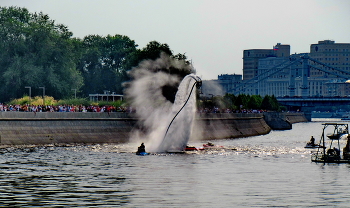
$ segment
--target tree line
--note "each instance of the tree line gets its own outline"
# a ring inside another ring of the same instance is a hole
[[[202,97],[198,103],[198,108],[206,108],[211,109],[215,108],[224,109],[229,109],[235,111],[245,109],[265,110],[270,111],[279,111],[286,110],[286,106],[280,106],[275,96],[265,95],[267,96],[262,97],[259,95],[251,95],[241,94],[237,95],[229,94],[225,94],[224,96]]]
[[[81,39],[73,37],[73,33],[64,24],[57,24],[45,13],[30,13],[26,8],[14,7],[0,7],[0,77],[1,81],[0,94],[0,102],[5,102],[28,95],[28,85],[33,96],[42,94],[42,87],[46,87],[44,92],[58,100],[73,98],[75,94],[81,98],[86,98],[90,94],[102,93],[106,90],[120,94],[124,93],[122,84],[130,80],[127,72],[144,60],[156,60],[162,52],[174,59],[181,60],[190,65],[185,54],[174,54],[168,45],[153,41],[149,42],[144,48],[139,49],[135,41],[124,35],[109,35],[105,36],[95,35],[88,35]],[[274,96],[267,96],[263,98],[258,95],[237,95],[227,94],[223,96],[219,96],[209,99],[202,99],[199,103],[200,107],[214,107],[234,109],[246,108],[251,109],[282,110]],[[164,70],[168,73],[176,73],[182,78],[191,72],[172,68]],[[173,91],[165,86],[164,91]]]
[[[122,84],[130,79],[127,72],[139,64],[142,60],[149,59],[154,60],[160,57],[161,51],[175,59],[182,60],[190,64],[185,55],[180,53],[175,55],[167,44],[163,44],[156,41],[149,42],[146,47],[139,49],[135,41],[124,35],[109,35],[105,36],[95,35],[88,35],[81,39],[73,37],[73,33],[64,24],[57,24],[45,13],[30,13],[26,8],[14,7],[0,7],[0,77],[1,81],[0,94],[0,102],[4,102],[29,94],[28,87],[30,87],[32,95],[40,95],[44,86],[45,93],[57,99],[63,99],[72,98],[76,92],[79,97],[88,97],[88,94],[101,93],[105,90],[119,94],[124,93]]]

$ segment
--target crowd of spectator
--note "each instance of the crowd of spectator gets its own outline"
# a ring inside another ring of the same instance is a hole
[[[262,110],[248,109],[240,109],[236,110],[228,109],[220,109],[216,107],[212,108],[206,108],[198,109],[198,112],[201,113],[261,113],[266,112],[266,110]]]
[[[7,105],[0,102],[0,112],[7,111],[33,112],[134,112],[135,110],[130,107],[116,107],[108,105],[104,106],[92,105],[87,106],[81,105],[56,105],[58,106],[50,105],[45,106],[41,105]],[[197,109],[197,113],[261,113],[266,112],[263,110],[255,110],[241,109],[237,110],[227,109],[220,109],[216,107],[212,108],[203,108]]]
[[[8,105],[1,103],[0,104],[0,110],[1,112],[6,111],[10,111],[31,112],[127,112],[129,109],[126,107],[116,107],[107,105],[105,106],[98,106],[92,105],[88,106],[80,105],[56,105],[58,106],[50,105],[45,106],[41,105]]]

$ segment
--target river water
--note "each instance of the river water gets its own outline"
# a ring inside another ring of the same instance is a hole
[[[322,207],[348,207],[350,203],[350,164],[319,164],[311,162],[310,149],[303,148],[311,136],[319,138],[322,132],[322,122],[314,122],[293,124],[293,129],[284,131],[273,131],[267,135],[237,139],[217,140],[213,141],[216,145],[223,146],[210,150],[194,152],[189,154],[156,154],[145,156],[138,156],[134,154],[139,144],[105,145],[55,147],[35,147],[9,148],[1,149],[0,160],[0,207]],[[192,145],[199,146],[206,141],[190,141]]]

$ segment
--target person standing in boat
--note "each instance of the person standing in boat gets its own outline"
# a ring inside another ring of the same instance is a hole
[[[309,144],[313,146],[315,145],[315,139],[312,135],[309,143]]]

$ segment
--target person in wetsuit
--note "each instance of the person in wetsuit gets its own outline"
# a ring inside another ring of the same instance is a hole
[[[138,148],[137,154],[144,152],[147,152],[145,150],[145,146],[143,142]]]

